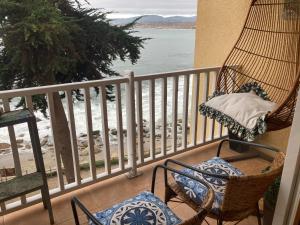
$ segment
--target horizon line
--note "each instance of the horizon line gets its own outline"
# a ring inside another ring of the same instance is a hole
[[[186,17],[194,17],[197,15],[195,14],[142,14],[126,13],[111,13],[113,14],[109,14],[108,17],[110,19],[126,19],[134,17],[145,16],[160,16],[165,18],[177,16]]]

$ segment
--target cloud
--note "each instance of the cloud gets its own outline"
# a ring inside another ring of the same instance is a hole
[[[89,0],[92,7],[101,8],[111,11],[117,12],[121,14],[149,14],[172,15],[195,15],[196,13],[197,0]]]

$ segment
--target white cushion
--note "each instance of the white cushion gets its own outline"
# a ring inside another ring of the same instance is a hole
[[[257,122],[259,118],[264,119],[268,113],[276,109],[277,104],[273,102],[264,100],[260,97],[256,95],[254,91],[247,93],[238,93],[226,94],[212,98],[212,99],[205,103],[205,105],[225,114],[233,119],[241,125],[250,130],[256,129]]]

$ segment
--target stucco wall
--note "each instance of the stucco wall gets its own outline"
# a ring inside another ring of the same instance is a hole
[[[246,18],[251,1],[252,0],[198,0],[198,12],[196,36],[195,68],[206,67],[221,66],[234,45],[239,36]],[[284,129],[284,130],[268,133],[260,137],[257,142],[268,144],[284,150],[286,149],[290,129]]]
[[[218,66],[222,65],[226,57],[234,45],[240,33],[246,17],[250,3],[250,0],[198,0],[198,16],[197,21],[196,42],[195,65],[197,67],[201,67]]]

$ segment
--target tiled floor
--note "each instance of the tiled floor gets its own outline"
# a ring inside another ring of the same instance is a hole
[[[99,183],[51,200],[55,218],[55,224],[64,225],[69,225],[74,224],[70,203],[71,196],[76,196],[93,212],[101,210],[111,206],[112,205],[135,195],[142,191],[151,189],[150,188],[153,164],[139,170],[144,174],[137,178],[130,180],[124,175],[105,181]],[[44,210],[41,204],[37,204],[37,205],[6,215],[0,219],[0,225],[45,225],[49,224],[47,211]],[[204,148],[191,151],[175,157],[175,158],[185,162],[193,163],[197,163],[215,156],[216,152],[216,145],[211,145]],[[246,173],[251,174],[260,171],[266,166],[266,162],[261,159],[251,159],[253,160],[243,161],[233,164]],[[170,206],[175,212],[179,216],[184,219],[189,217],[193,212],[187,207],[181,204],[175,203],[171,203]],[[256,225],[257,221],[253,216],[239,223],[242,225]],[[162,175],[157,180],[158,185],[157,192],[160,197],[163,197]],[[86,221],[85,216],[80,212],[80,219],[84,225]],[[222,156],[228,156],[233,154],[233,152],[226,150]],[[215,220],[209,220],[210,224],[216,224]]]

